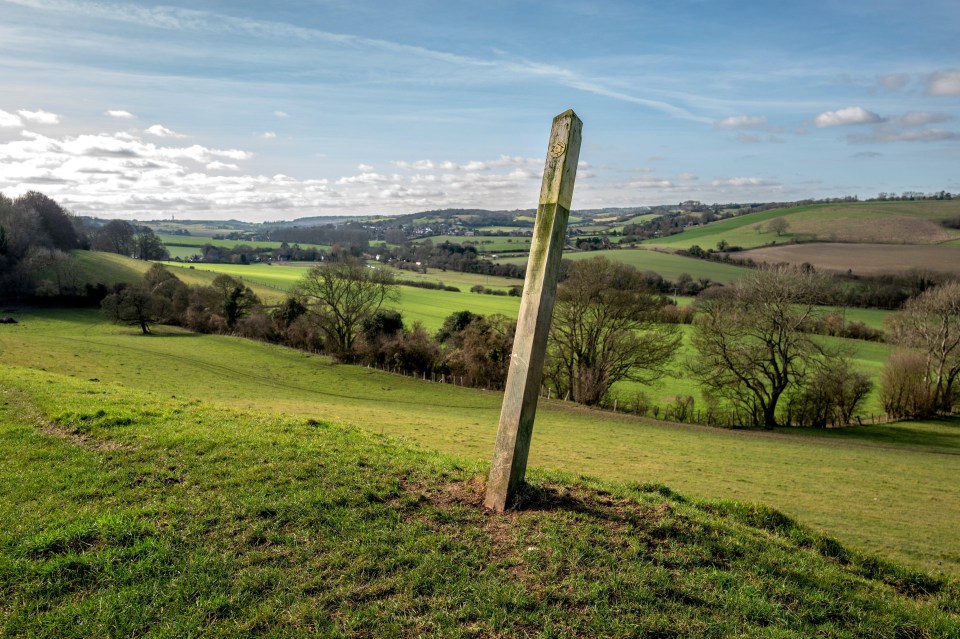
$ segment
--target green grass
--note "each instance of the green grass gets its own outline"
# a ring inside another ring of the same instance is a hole
[[[643,249],[609,250],[577,252],[565,252],[562,259],[577,260],[588,259],[601,256],[613,261],[622,262],[633,266],[642,271],[654,271],[669,280],[675,280],[683,273],[687,273],[695,279],[704,278],[723,283],[733,282],[749,272],[747,268],[681,256],[663,252]],[[521,264],[526,262],[526,257],[500,259],[499,262]]]
[[[259,249],[275,249],[281,247],[282,242],[274,241],[237,240],[215,239],[209,237],[174,235],[162,234],[158,236],[167,247],[200,247],[204,245],[226,248],[233,248],[237,246],[244,245]],[[300,248],[315,248],[327,251],[331,246],[318,244],[300,243]],[[288,245],[293,246],[291,241]]]
[[[704,249],[716,249],[719,241],[726,241],[729,245],[748,248],[787,243],[802,236],[814,237],[819,241],[831,241],[838,239],[845,241],[908,243],[940,242],[947,238],[960,236],[960,231],[944,229],[938,225],[940,220],[960,214],[960,201],[906,201],[902,202],[871,202],[812,205],[766,211],[732,218],[689,229],[680,234],[643,241],[644,244],[674,249],[687,249],[695,243]],[[782,237],[765,230],[766,222],[777,217],[785,217],[791,226]],[[886,237],[874,237],[879,229]],[[755,230],[756,224],[762,227],[760,231]],[[944,238],[935,238],[940,233]]]
[[[692,502],[656,484],[613,485],[535,471],[521,510],[493,516],[480,507],[485,465],[419,450],[403,442],[331,423],[329,419],[236,410],[191,396],[170,397],[168,388],[138,389],[104,380],[90,381],[34,370],[4,368],[0,373],[0,630],[4,636],[503,636],[846,637],[957,636],[960,631],[960,585],[901,568],[849,550],[768,508],[722,502]]]
[[[429,239],[436,246],[446,242],[463,245],[469,244],[475,246],[479,251],[487,253],[529,251],[531,241],[531,237],[475,236],[471,237],[463,236],[435,236],[416,241],[416,243],[422,243]]]
[[[690,344],[691,326],[684,325],[680,327],[683,340],[670,373],[653,384],[641,384],[629,381],[619,382],[612,388],[612,395],[617,397],[620,406],[633,406],[637,399],[638,393],[642,393],[652,405],[658,406],[661,417],[668,406],[674,403],[676,397],[694,396],[696,408],[702,408],[702,396],[699,384],[689,376],[683,363],[696,357],[696,352]],[[869,375],[874,383],[874,389],[865,400],[862,408],[858,413],[864,422],[884,414],[879,395],[879,385],[881,373],[890,353],[890,346],[884,343],[828,337],[815,338],[825,345],[833,348],[840,347],[845,351],[852,353],[851,361],[855,368]],[[862,314],[868,319],[871,314]]]
[[[953,421],[899,424],[848,429],[839,434],[791,430],[762,433],[663,423],[576,407],[562,402],[542,400],[531,452],[531,466],[599,477],[605,480],[663,483],[690,497],[758,502],[775,507],[850,546],[925,569],[960,575],[960,423]],[[193,335],[174,328],[158,327],[156,337],[140,337],[132,330],[103,323],[98,314],[86,310],[19,314],[20,324],[0,327],[0,357],[4,363],[4,388],[29,374],[56,373],[91,391],[114,385],[168,399],[249,413],[257,424],[283,416],[294,421],[310,419],[392,435],[483,465],[490,458],[499,411],[500,394],[412,380],[358,367],[332,364],[329,359],[230,337]],[[195,420],[177,417],[183,429]]]
[[[470,293],[468,286],[464,286],[460,293],[401,286],[398,290],[399,296],[398,301],[387,306],[402,311],[405,323],[411,326],[416,321],[422,322],[429,331],[439,330],[445,318],[455,311],[466,310],[485,315],[498,313],[514,317],[518,314],[520,297],[495,296]],[[196,272],[223,273],[242,278],[245,282],[258,284],[271,288],[274,297],[290,291],[311,267],[303,265],[256,264],[252,265],[199,264],[192,270]],[[447,274],[433,271],[433,276],[424,279],[437,281],[442,280],[452,285],[457,282],[457,273],[450,273],[451,279],[447,279]],[[396,270],[396,277],[414,279],[416,274]],[[174,263],[167,263],[178,277],[185,268]],[[485,278],[472,276],[478,278],[478,283]],[[505,278],[491,278],[497,281]],[[468,276],[464,283],[472,279]]]

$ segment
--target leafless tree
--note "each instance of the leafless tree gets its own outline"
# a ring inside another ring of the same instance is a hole
[[[680,343],[680,336],[676,325],[656,323],[660,302],[645,286],[643,275],[631,266],[598,257],[577,262],[569,267],[567,279],[559,286],[550,334],[547,378],[560,396],[569,392],[572,400],[589,405],[599,404],[617,381],[628,380],[650,383],[664,374]]]
[[[364,321],[369,318],[387,301],[395,298],[397,289],[392,274],[384,269],[370,266],[359,260],[347,259],[342,261],[324,263],[313,267],[304,276],[298,285],[297,292],[307,302],[312,315],[327,338],[331,348],[338,357],[349,360],[353,357],[354,345]]]
[[[797,268],[781,266],[756,270],[736,284],[715,290],[698,301],[692,343],[698,354],[688,362],[688,370],[713,395],[726,399],[740,415],[741,420],[771,428],[778,426],[777,409],[779,401],[792,386],[804,382],[817,358],[824,355],[823,349],[802,328],[819,312],[816,306],[825,300],[827,287],[823,277]]]
[[[957,390],[957,381],[960,376],[960,281],[944,283],[907,301],[900,312],[890,318],[888,329],[893,341],[901,346],[914,349],[924,355],[932,391],[932,406],[935,411],[949,412],[952,408]]]

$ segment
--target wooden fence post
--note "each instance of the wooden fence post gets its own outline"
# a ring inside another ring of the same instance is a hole
[[[507,506],[524,478],[541,382],[548,334],[551,323],[562,250],[566,240],[566,231],[579,155],[582,123],[571,109],[554,118],[547,153],[537,214],[526,274],[515,340],[510,362],[492,464],[487,486],[485,507],[501,513]]]

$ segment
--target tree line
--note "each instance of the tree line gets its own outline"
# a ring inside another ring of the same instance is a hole
[[[76,249],[91,249],[111,252],[145,260],[166,259],[168,255],[164,246],[150,228],[119,220],[104,222],[76,217],[51,198],[35,190],[11,200],[0,193],[0,299],[55,300],[78,303],[97,302],[106,294],[106,287],[82,282],[77,263],[69,252]]]
[[[600,257],[573,263],[558,291],[543,382],[553,395],[592,406],[609,404],[615,384],[628,380],[651,384],[671,370],[685,372],[700,385],[708,417],[726,411],[738,425],[771,428],[784,425],[837,426],[853,422],[874,385],[854,364],[852,351],[812,335],[808,327],[830,313],[822,308],[830,281],[814,272],[786,266],[758,269],[733,285],[709,290],[695,303],[689,356],[682,357],[679,325],[661,321],[670,302],[645,285],[644,277],[635,268]],[[504,387],[516,323],[501,316],[482,316],[463,309],[447,317],[441,329],[432,335],[419,322],[408,327],[400,313],[389,308],[398,290],[391,272],[349,258],[315,265],[283,303],[266,308],[241,281],[221,274],[207,287],[187,287],[160,264],[150,268],[142,288],[130,287],[107,296],[102,307],[112,319],[140,326],[145,333],[152,321],[163,321],[206,332],[227,332],[330,355],[339,360],[417,376],[449,376],[467,385],[496,389]],[[893,417],[913,417],[951,411],[958,400],[957,378],[960,373],[960,284],[952,283],[929,289],[891,317],[890,331],[897,348],[883,372],[880,391],[884,406]],[[144,322],[141,308],[153,312]]]

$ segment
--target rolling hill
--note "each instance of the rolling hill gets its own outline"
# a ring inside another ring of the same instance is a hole
[[[423,423],[425,436],[462,442],[470,421],[488,421],[480,447],[488,453],[497,402],[494,394],[407,380],[253,342],[170,331],[147,338],[92,320],[92,313],[74,311],[20,315],[21,323],[0,330],[5,363],[0,374],[0,633],[6,636],[198,635],[239,636],[364,635],[779,637],[955,637],[960,635],[960,584],[954,579],[908,569],[856,550],[765,506],[729,501],[678,494],[661,484],[671,474],[636,470],[621,483],[535,469],[516,509],[497,516],[480,508],[486,465],[476,453],[454,458],[416,447],[411,423]],[[767,471],[778,468],[795,496],[799,486],[833,486],[860,494],[820,498],[868,539],[892,529],[887,518],[900,510],[930,508],[931,516],[907,516],[907,540],[933,533],[933,548],[945,549],[955,533],[956,483],[938,479],[935,491],[917,481],[956,462],[935,449],[955,446],[946,435],[922,445],[905,437],[857,441],[677,428],[574,410],[547,402],[533,452],[556,454],[578,430],[591,442],[642,440],[634,452],[692,479],[705,472],[733,487],[749,466],[771,464],[753,478],[759,488],[775,489],[781,482]],[[591,444],[563,466],[571,474],[584,471],[574,460],[600,451]],[[676,460],[663,460],[664,443],[677,437]],[[405,440],[379,434],[407,424]],[[629,455],[603,455],[622,470]],[[560,415],[573,422],[567,432],[556,432]],[[938,522],[948,527],[938,535],[927,529]],[[742,448],[739,461],[724,455]]]

